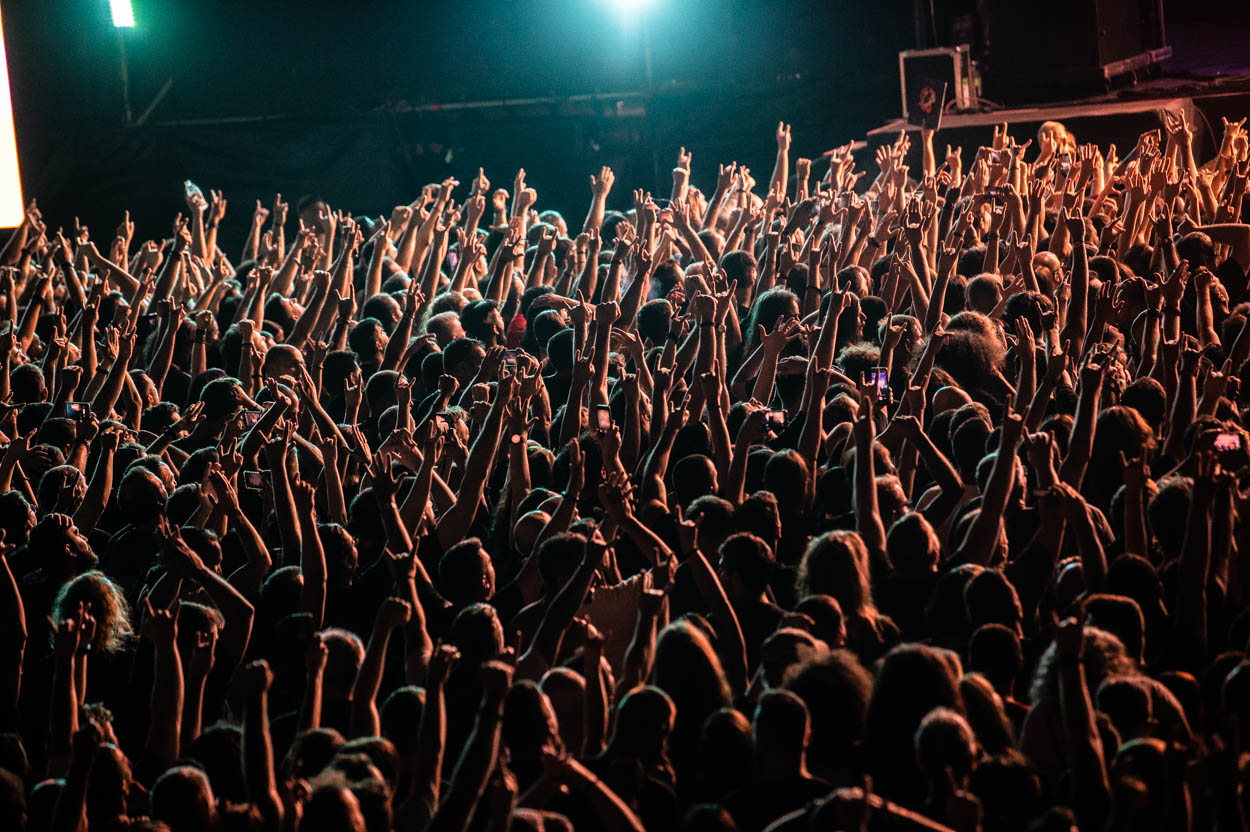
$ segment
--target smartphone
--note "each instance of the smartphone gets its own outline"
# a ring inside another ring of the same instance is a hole
[[[871,384],[875,385],[878,391],[886,391],[889,387],[889,370],[887,367],[879,366],[871,370],[870,380]]]
[[[607,430],[611,429],[613,422],[612,412],[610,406],[601,404],[596,407],[597,426],[599,430]]]
[[[518,362],[518,350],[514,349],[509,349],[505,351],[503,361],[504,365],[510,369],[515,370]]]
[[[769,410],[765,416],[765,425],[775,433],[778,433],[785,428],[787,414],[785,410]]]
[[[79,420],[87,418],[90,412],[90,403],[70,401],[64,403],[64,417],[67,418]]]
[[[988,186],[985,191],[989,197],[996,202],[1006,201],[1008,190],[1006,186]]]
[[[1216,435],[1213,445],[1213,449],[1218,452],[1225,452],[1240,451],[1242,448],[1242,438],[1240,434],[1235,432],[1222,432]]]
[[[434,422],[436,430],[440,436],[447,434],[450,428],[450,421],[447,412],[439,412],[434,415]]]
[[[265,489],[267,484],[264,472],[257,470],[244,470],[242,473],[244,486],[247,490],[256,491],[261,491]]]
[[[154,312],[143,315],[141,319],[147,326],[155,326],[159,321],[159,314]]]
[[[1060,155],[1057,157],[1058,163],[1058,169],[1065,177],[1070,173],[1072,166],[1071,154],[1065,153]]]
[[[1004,151],[992,150],[988,152],[987,156],[989,163],[995,165],[1004,163]]]
[[[258,411],[244,410],[240,415],[244,426],[249,427],[254,426],[259,420],[262,414],[262,411]]]

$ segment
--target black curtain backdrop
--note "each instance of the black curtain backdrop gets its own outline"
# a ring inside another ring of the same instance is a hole
[[[642,26],[623,17],[613,0],[470,0],[458,3],[195,0],[135,0],[136,28],[119,34],[111,25],[107,0],[1,0],[25,196],[36,198],[53,228],[80,218],[104,241],[128,208],[142,237],[168,234],[185,178],[225,192],[230,205],[222,236],[229,253],[247,226],[256,198],[268,205],[277,190],[290,200],[314,191],[339,208],[373,216],[414,197],[423,183],[454,175],[466,183],[481,164],[494,183],[509,188],[516,168],[523,165],[543,207],[556,207],[577,223],[588,202],[587,175],[605,163],[614,167],[619,182],[609,207],[628,207],[630,187],[642,185],[665,195],[679,145],[694,151],[694,183],[710,189],[718,162],[746,162],[761,180],[771,171],[776,121],[793,122],[794,155],[816,155],[897,113],[897,50],[910,46],[911,0],[653,0],[648,14],[655,93],[645,110],[613,93],[646,91]],[[119,39],[125,37],[133,111],[138,118],[169,78],[174,85],[143,126],[123,125]],[[428,111],[428,104],[521,98],[553,99],[555,103]]]

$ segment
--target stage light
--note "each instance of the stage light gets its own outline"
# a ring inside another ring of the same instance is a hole
[[[612,0],[613,4],[623,11],[637,11],[651,5],[652,0]]]
[[[9,228],[18,226],[22,221],[24,214],[24,205],[22,196],[8,72],[4,45],[2,21],[0,24],[0,227]]]
[[[130,28],[135,26],[135,21],[132,7],[131,0],[110,0],[110,4],[113,24],[115,28]]]

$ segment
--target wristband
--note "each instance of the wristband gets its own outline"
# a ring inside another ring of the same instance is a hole
[[[810,292],[814,291],[818,293],[822,291],[819,286],[815,286],[810,285],[806,287],[805,292]]]
[[[703,321],[699,323],[699,328],[711,328],[716,326],[715,322],[711,321]]]
[[[881,246],[880,242],[876,241],[875,237],[870,236],[865,243],[865,247],[875,249]]]
[[[1170,305],[1163,308],[1163,313],[1166,314],[1170,313],[1177,315],[1181,315],[1181,310],[1179,306],[1174,306]]]
[[[679,340],[679,336],[675,333],[670,330],[666,335],[666,341],[669,340],[675,341]]]

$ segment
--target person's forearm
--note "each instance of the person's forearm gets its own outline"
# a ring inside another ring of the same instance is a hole
[[[1004,426],[998,450],[978,513],[955,554],[955,562],[988,565],[998,543],[1004,511],[1011,493],[1017,461],[1016,450],[1020,435]]]
[[[243,550],[246,562],[244,566],[229,579],[233,585],[237,581],[243,584],[241,591],[252,601],[258,600],[263,582],[272,567],[272,558],[264,541],[247,516],[236,503],[227,500],[225,509],[231,528],[237,532],[240,546]]]
[[[270,827],[280,821],[282,814],[282,804],[277,791],[273,759],[273,750],[269,722],[267,693],[262,690],[248,696],[244,706],[242,733],[242,767],[249,801],[260,813]]]
[[[0,552],[0,611],[0,668],[0,730],[16,731],[19,721],[18,703],[20,692],[24,651],[28,636],[23,601],[6,556]]]
[[[299,561],[302,580],[300,599],[300,610],[313,616],[314,626],[321,627],[324,618],[327,589],[327,569],[324,551],[313,512],[301,512],[298,520],[300,528],[300,556]]]
[[[566,772],[573,786],[584,792],[594,809],[606,832],[646,832],[642,822],[623,800],[605,783],[574,759],[565,760]]]
[[[543,673],[557,662],[565,633],[584,601],[595,574],[596,562],[586,558],[582,562],[569,579],[550,601],[529,648],[518,663],[517,674],[519,679],[525,678],[540,679]]]
[[[203,675],[186,677],[178,745],[190,747],[200,735],[202,728],[203,699],[207,674]]]
[[[286,465],[285,456],[270,458],[270,477],[274,512],[277,520],[284,564],[298,564],[302,548],[300,524],[295,511]]]
[[[602,644],[599,649],[585,648],[583,658],[583,675],[585,679],[585,689],[583,711],[583,740],[579,755],[584,759],[589,759],[601,753],[603,749],[605,733],[608,720],[609,703],[601,666],[602,656]]]
[[[426,685],[426,700],[418,735],[417,757],[416,768],[413,775],[413,795],[423,799],[430,808],[438,804],[445,750],[446,714],[444,686],[441,680]]]
[[[350,694],[351,710],[349,737],[371,737],[380,735],[380,719],[376,704],[376,699],[385,665],[385,658],[392,630],[384,621],[377,621],[370,636],[363,660],[358,671]]]
[[[780,353],[765,346],[762,362],[752,390],[750,398],[767,405],[771,402]]]
[[[93,475],[85,497],[74,515],[75,524],[80,528],[90,529],[95,527],[96,522],[105,510],[112,490],[113,470],[113,456],[112,447],[102,445]]]
[[[1191,374],[1185,373],[1177,377],[1175,397],[1167,419],[1165,440],[1163,450],[1163,455],[1179,461],[1184,455],[1184,434],[1195,417],[1196,381]]]
[[[52,680],[51,711],[49,716],[48,761],[47,775],[53,777],[63,774],[70,757],[72,736],[77,732],[79,704],[74,677],[74,655],[54,656]]]
[[[569,394],[562,420],[559,447],[563,447],[579,436],[585,426],[582,402],[588,385],[575,380],[569,389]]]
[[[1061,465],[1059,473],[1061,480],[1079,490],[1092,452],[1096,422],[1102,385],[1101,376],[1092,384],[1082,386],[1072,430],[1070,435],[1068,451]]]
[[[154,679],[151,693],[148,729],[145,750],[166,765],[172,764],[179,756],[180,727],[183,708],[183,673],[177,645],[171,643],[154,645]]]
[[[324,664],[310,671],[307,676],[300,708],[298,715],[298,730],[303,732],[320,728],[323,696]]]
[[[439,519],[437,530],[440,543],[447,548],[464,538],[482,500],[487,480],[498,451],[501,430],[503,397],[497,395],[481,431],[475,440],[467,458],[455,505]]]
[[[711,567],[703,553],[696,548],[690,553],[686,560],[701,595],[712,611],[712,617],[722,644],[719,651],[724,662],[725,674],[732,690],[737,694],[745,691],[749,681],[745,642],[737,616],[716,573]]]
[[[1106,800],[1108,789],[1108,779],[1100,735],[1086,682],[1084,665],[1079,657],[1074,659],[1061,658],[1059,664],[1060,702],[1072,769],[1074,789],[1078,796],[1076,802],[1078,807],[1088,807],[1090,799]]]
[[[104,420],[108,419],[116,403],[126,379],[130,358],[130,351],[123,346],[121,353],[114,361],[110,369],[103,386],[92,401],[92,411],[98,419]]]
[[[205,568],[196,573],[195,580],[205,591],[223,616],[224,624],[218,640],[216,668],[228,673],[232,671],[245,654],[250,638],[256,609],[243,595],[224,578],[212,570]]]
[[[456,766],[446,798],[441,803],[423,832],[463,832],[473,818],[475,807],[480,800],[497,757],[503,705],[503,698],[486,691],[473,729]]]

